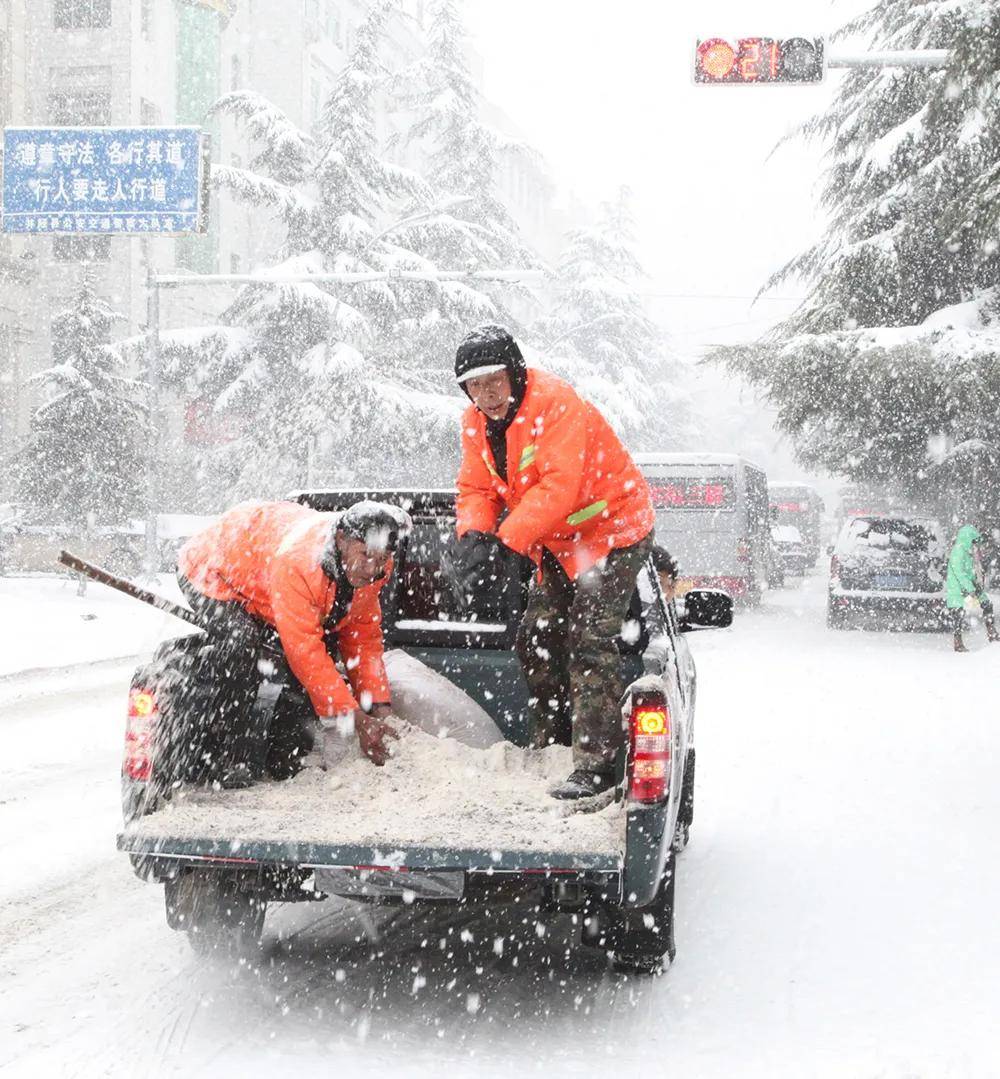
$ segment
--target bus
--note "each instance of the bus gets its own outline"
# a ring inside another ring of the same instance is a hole
[[[650,486],[655,513],[655,539],[677,559],[680,575],[678,594],[695,587],[718,587],[745,603],[758,603],[772,563],[767,481],[765,471],[740,456],[729,454],[689,453],[638,453],[633,456]]]
[[[823,500],[815,488],[805,483],[777,481],[768,485],[769,501],[773,523],[779,525],[791,525],[798,529],[802,537],[809,565],[815,565],[821,550],[822,515],[825,509]]]

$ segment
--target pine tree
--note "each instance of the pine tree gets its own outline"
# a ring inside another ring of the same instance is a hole
[[[70,308],[54,316],[52,327],[54,365],[28,381],[41,387],[44,399],[32,417],[28,443],[13,462],[18,495],[33,522],[77,525],[120,524],[144,511],[145,446],[148,435],[148,416],[142,385],[125,374],[122,353],[110,344],[112,326],[124,318],[95,294],[92,282],[86,277]]]
[[[407,347],[409,326],[434,308],[423,295],[428,289],[398,280],[365,280],[364,274],[436,269],[430,260],[393,240],[383,221],[401,205],[429,200],[428,187],[414,174],[389,162],[377,142],[373,98],[387,76],[378,52],[384,25],[396,2],[385,0],[372,7],[357,32],[355,47],[322,112],[313,138],[296,129],[281,111],[256,94],[228,94],[215,107],[237,117],[260,150],[247,169],[219,168],[215,178],[244,201],[276,211],[288,231],[273,275],[338,272],[362,275],[356,283],[253,285],[243,289],[216,328],[163,336],[168,374],[193,396],[209,399],[218,417],[235,417],[242,435],[214,452],[205,476],[219,497],[277,495],[306,482],[312,466],[324,482],[391,482],[405,477],[412,482],[441,477],[455,451],[458,398],[445,398],[423,359]]]
[[[831,108],[806,126],[805,134],[825,141],[831,162],[822,196],[831,219],[822,239],[783,268],[765,287],[800,276],[811,285],[803,307],[758,345],[720,350],[715,358],[760,387],[778,408],[780,427],[792,436],[802,462],[866,481],[894,482],[917,494],[925,485],[931,466],[930,443],[1000,438],[1000,420],[996,408],[996,282],[1000,244],[1000,5],[993,0],[883,0],[843,30],[851,34],[870,34],[875,49],[948,49],[952,57],[947,68],[892,67],[858,69],[846,78]]]
[[[633,448],[664,451],[683,447],[692,437],[689,398],[680,386],[680,363],[672,353],[665,332],[646,314],[639,286],[644,274],[635,252],[634,228],[628,189],[622,188],[613,202],[603,203],[597,224],[570,232],[568,245],[558,267],[555,282],[557,300],[552,312],[535,326],[546,363],[574,383],[581,392],[596,403]]]
[[[408,201],[392,234],[396,242],[426,259],[428,264],[447,270],[542,269],[541,262],[519,233],[518,226],[499,196],[496,172],[499,156],[503,151],[531,155],[529,148],[499,134],[482,121],[482,102],[468,66],[467,33],[456,0],[437,0],[430,10],[426,52],[393,80],[393,92],[407,127],[400,141],[421,151],[428,189]],[[451,395],[455,392],[452,363],[456,343],[474,326],[489,322],[503,324],[522,337],[524,330],[517,313],[534,312],[539,307],[531,288],[509,283],[451,282],[411,284],[404,295],[408,316],[398,324],[394,352],[424,357],[427,376],[440,392]]]

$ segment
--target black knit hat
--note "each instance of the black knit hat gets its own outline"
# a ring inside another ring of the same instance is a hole
[[[509,331],[497,325],[485,324],[468,334],[460,344],[456,354],[455,369],[456,377],[471,400],[466,383],[467,379],[506,369],[510,378],[512,393],[512,405],[503,421],[487,420],[487,428],[496,431],[504,430],[518,410],[525,395],[527,380],[527,368],[520,349]]]
[[[469,378],[506,369],[514,380],[522,381],[526,370],[523,357],[518,346],[510,332],[498,325],[486,324],[470,332],[459,345],[456,355],[455,366],[456,379],[462,384]]]
[[[365,500],[358,502],[335,516],[321,559],[322,569],[331,580],[341,580],[343,576],[339,552],[336,543],[336,537],[338,533],[363,541],[369,551],[381,551],[394,556],[401,541],[407,538],[412,530],[412,519],[407,512],[394,505]]]

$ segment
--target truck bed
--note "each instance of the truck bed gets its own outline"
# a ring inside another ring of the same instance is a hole
[[[619,870],[624,862],[626,812],[614,803],[596,812],[574,812],[547,796],[547,787],[572,769],[570,749],[561,746],[529,753],[505,741],[481,750],[410,727],[404,729],[394,757],[380,770],[361,757],[352,738],[336,749],[326,772],[313,763],[291,781],[264,781],[246,790],[216,791],[200,788],[177,791],[169,804],[126,827],[118,846],[133,853],[330,865],[386,865],[416,868],[546,869]]]

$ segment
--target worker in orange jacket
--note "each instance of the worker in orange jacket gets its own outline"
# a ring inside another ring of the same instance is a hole
[[[625,688],[617,643],[641,567],[651,552],[654,514],[647,482],[602,414],[562,379],[526,364],[511,334],[498,326],[485,326],[467,336],[456,351],[455,375],[472,403],[462,417],[462,458],[457,483],[457,565],[470,595],[480,586],[496,542],[534,562],[539,570],[517,638],[518,654],[528,683],[534,746],[573,741],[574,771],[550,793],[559,799],[578,799],[601,793],[613,785],[614,762],[621,742],[620,698]]]
[[[397,736],[385,719],[391,712],[390,690],[384,665],[379,592],[392,571],[392,557],[400,538],[410,531],[410,516],[394,506],[361,501],[342,513],[322,513],[293,502],[249,502],[234,507],[182,546],[178,556],[178,577],[181,590],[212,636],[225,642],[226,663],[234,677],[248,662],[255,665],[264,626],[276,629],[289,666],[305,690],[319,719],[353,724],[363,753],[378,766],[389,756],[385,739]],[[341,676],[327,646],[328,637],[335,638],[350,684]],[[227,785],[242,786],[244,762],[230,761],[235,774]]]

